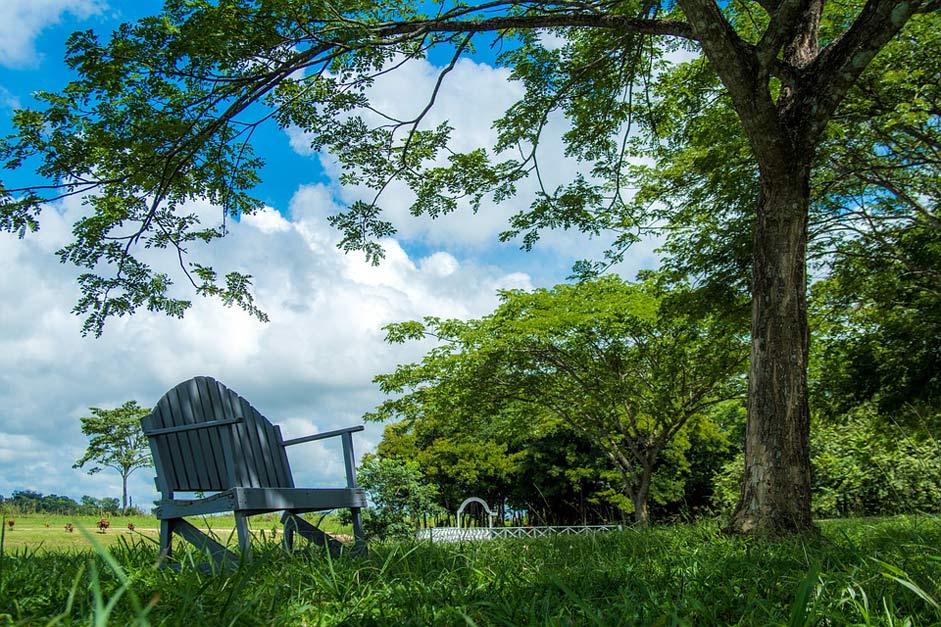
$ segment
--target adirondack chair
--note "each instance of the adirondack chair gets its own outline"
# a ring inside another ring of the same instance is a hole
[[[252,558],[247,516],[283,510],[283,543],[286,550],[292,550],[295,533],[338,554],[342,545],[299,516],[301,513],[342,508],[351,509],[356,551],[366,548],[359,509],[366,506],[364,491],[356,486],[352,433],[363,430],[362,426],[349,427],[285,441],[278,426],[273,425],[246,400],[211,377],[196,377],[177,385],[162,397],[151,414],[140,421],[148,438],[156,470],[156,485],[163,498],[154,512],[160,521],[160,550],[167,556],[172,555],[172,535],[176,534],[207,553],[217,567],[237,558],[233,552],[186,521],[184,517],[230,511],[234,512],[240,551],[245,559]],[[296,488],[286,453],[286,447],[337,436],[341,437],[347,487],[312,489]],[[177,492],[213,493],[200,498],[175,498]]]

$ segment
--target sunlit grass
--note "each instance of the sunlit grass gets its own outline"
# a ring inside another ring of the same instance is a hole
[[[71,550],[91,550],[92,546],[87,536],[78,531],[83,529],[93,532],[96,541],[106,547],[113,547],[123,540],[134,542],[138,540],[156,542],[158,537],[159,522],[154,516],[105,516],[111,524],[104,533],[99,533],[97,526],[100,516],[79,516],[32,514],[6,514],[5,520],[14,520],[14,527],[5,526],[5,548],[8,552],[22,549],[59,552]],[[234,528],[234,517],[229,515],[194,517],[190,521],[200,528],[213,531],[220,538],[227,538]],[[266,514],[249,518],[250,528],[256,536],[269,538],[281,534],[280,514]],[[308,517],[329,533],[352,534],[351,526],[341,524],[332,516],[323,517],[311,514]],[[65,531],[66,524],[72,525],[73,532]],[[129,523],[134,526],[133,531],[128,527]]]
[[[183,551],[180,570],[156,568],[156,548],[148,542],[123,539],[105,553],[6,551],[0,565],[0,613],[10,624],[89,624],[106,615],[110,624],[277,625],[315,624],[462,625],[612,625],[616,624],[713,625],[905,625],[941,625],[941,517],[907,517],[877,520],[827,521],[820,535],[775,542],[724,536],[715,523],[616,532],[590,537],[561,537],[444,545],[399,543],[373,544],[367,556],[334,559],[320,552],[285,555],[271,539],[257,542],[254,560],[225,573],[207,574],[195,566],[201,556]]]

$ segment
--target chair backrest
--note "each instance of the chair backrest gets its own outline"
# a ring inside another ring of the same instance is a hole
[[[246,400],[211,377],[196,377],[176,385],[161,398],[150,415],[141,420],[144,433],[148,435],[157,474],[157,488],[169,499],[175,491],[220,491],[235,487],[295,487],[279,427],[273,425]],[[225,424],[173,433],[151,434],[156,430],[214,421],[233,421]]]

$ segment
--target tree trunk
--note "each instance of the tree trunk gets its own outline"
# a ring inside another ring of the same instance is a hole
[[[635,489],[630,492],[631,501],[634,507],[634,524],[640,527],[645,527],[649,525],[649,518],[648,503],[651,479],[652,475],[652,466],[649,468],[644,468]]]
[[[809,336],[807,318],[806,282],[806,255],[809,196],[809,167],[791,161],[788,167],[778,169],[775,175],[761,174],[761,197],[754,234],[752,292],[751,353],[745,450],[745,471],[741,495],[730,525],[730,531],[774,535],[805,531],[812,528],[810,503],[809,417],[806,376]]]
[[[127,491],[128,473],[124,473],[122,476],[122,515],[127,515]]]

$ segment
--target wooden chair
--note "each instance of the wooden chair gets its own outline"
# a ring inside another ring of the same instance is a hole
[[[343,545],[300,517],[300,513],[345,508],[351,509],[356,551],[366,549],[359,509],[366,506],[364,491],[356,486],[352,433],[363,430],[361,425],[284,441],[279,426],[273,425],[243,398],[213,378],[197,377],[176,385],[160,399],[152,413],[140,421],[148,438],[156,470],[156,485],[163,498],[154,512],[160,521],[160,549],[165,556],[172,556],[172,534],[176,534],[208,554],[217,567],[238,557],[224,546],[186,521],[185,517],[230,511],[234,512],[240,550],[244,559],[251,559],[251,538],[246,518],[251,515],[283,510],[283,543],[286,550],[292,550],[295,533],[338,554]],[[286,453],[288,446],[341,436],[347,487],[320,489],[296,489]],[[213,493],[200,498],[174,498],[177,492]]]

